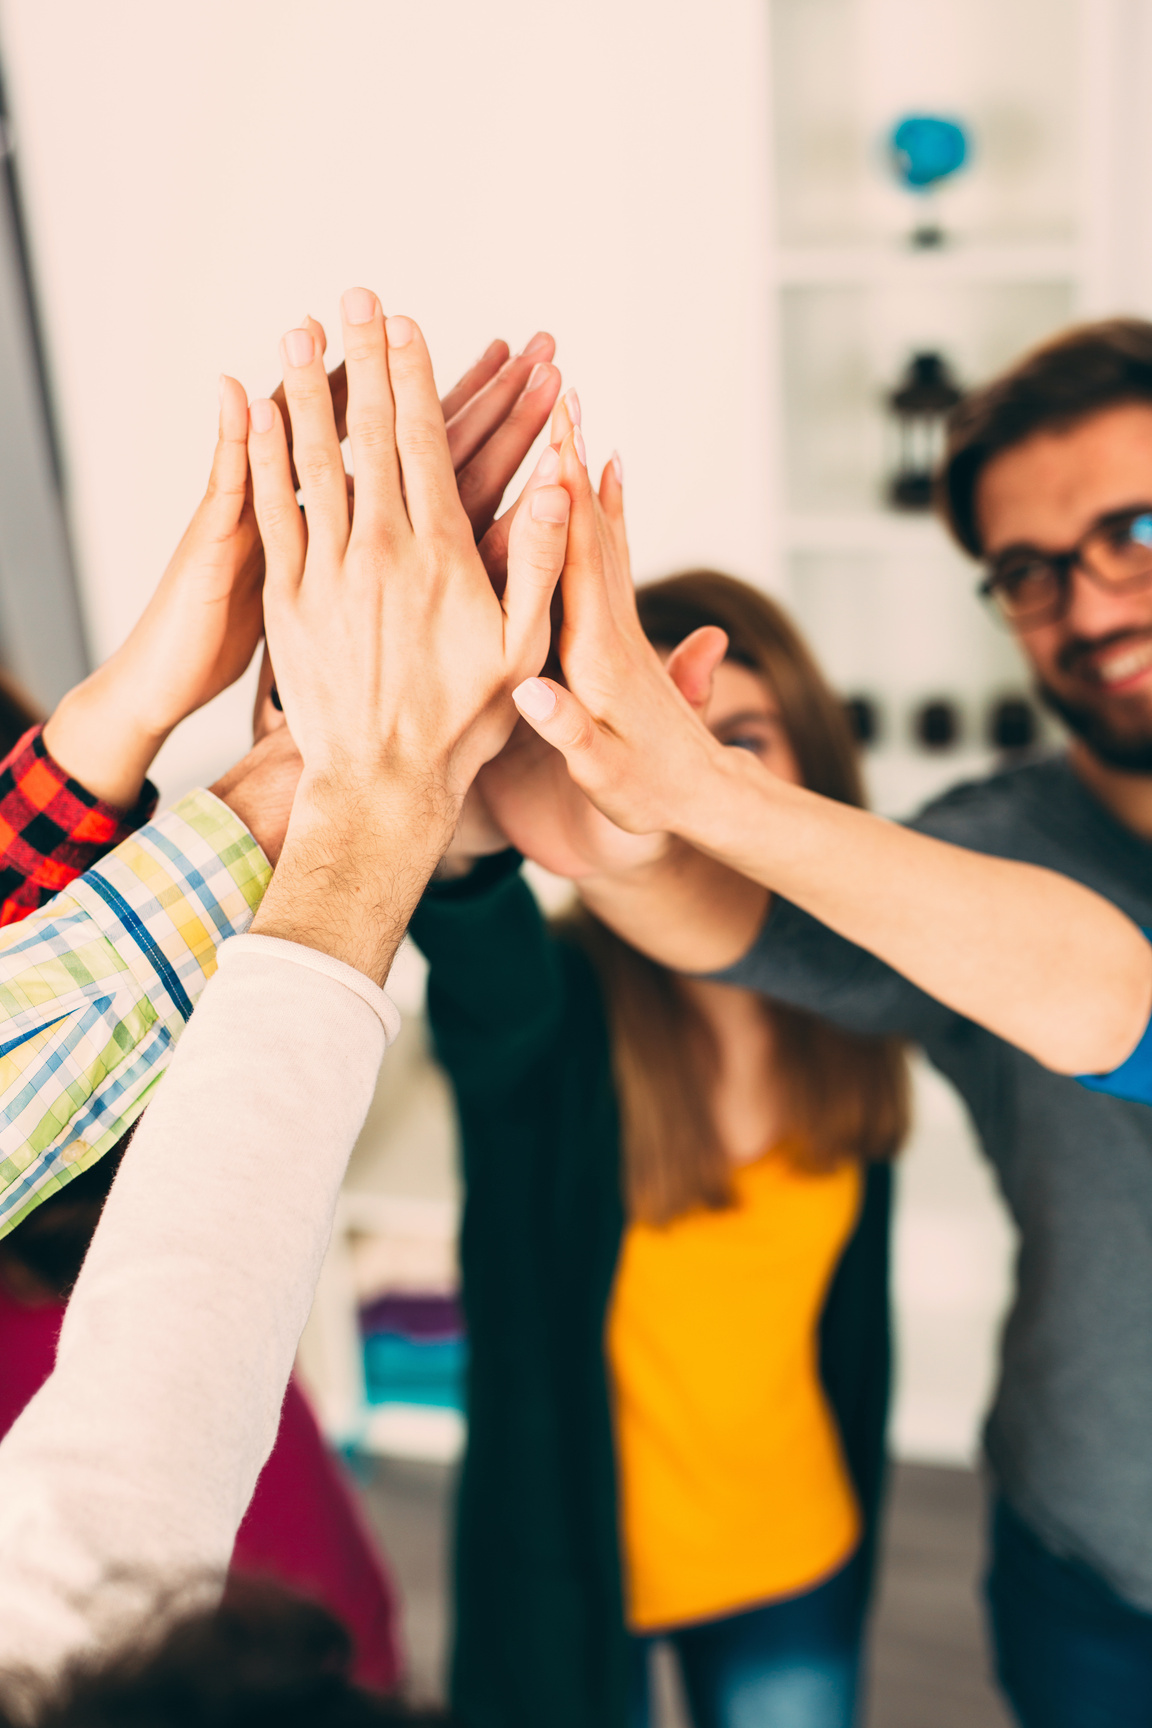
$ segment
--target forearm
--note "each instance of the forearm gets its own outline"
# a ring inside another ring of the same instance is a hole
[[[684,841],[674,837],[659,858],[628,870],[584,876],[575,883],[582,901],[599,919],[637,949],[675,971],[704,973],[723,970],[746,954],[763,923],[770,900],[765,886]]]
[[[217,1584],[228,1564],[235,1533],[276,1432],[283,1394],[328,1238],[339,1183],[371,1098],[385,1042],[399,1022],[382,991],[327,958],[240,938],[213,979],[118,1174],[64,1321],[55,1371],[0,1447],[0,1669],[24,1662],[44,1673],[85,1646],[120,1637],[155,1615],[159,1598],[189,1581]]]
[[[65,696],[44,726],[45,745],[67,773],[102,801],[122,809],[130,809],[138,799],[149,768],[166,735],[148,726],[131,701],[127,680],[119,674],[115,656]]]
[[[252,926],[254,932],[323,949],[383,985],[420,896],[450,841],[459,813],[458,805],[429,777],[400,772],[380,779],[356,792],[349,787],[301,782],[279,865]]]
[[[1152,946],[1114,905],[1064,876],[1030,865],[969,852],[777,780],[736,751],[719,756],[711,782],[686,802],[677,825],[682,837],[730,868],[779,893],[851,941],[869,950],[937,999],[1062,1072],[1107,1072],[1126,1058],[1146,1026],[1152,1001]]]

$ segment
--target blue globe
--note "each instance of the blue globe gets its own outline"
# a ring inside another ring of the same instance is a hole
[[[963,127],[955,121],[933,116],[913,115],[900,120],[891,133],[889,142],[895,170],[902,184],[913,191],[923,191],[956,172],[965,162],[968,152],[968,141]]]

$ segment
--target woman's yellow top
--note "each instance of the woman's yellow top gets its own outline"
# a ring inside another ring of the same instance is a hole
[[[856,1220],[862,1193],[861,1171],[851,1162],[828,1172],[808,1170],[782,1147],[734,1171],[735,1205],[722,1211],[699,1207],[664,1226],[634,1223],[626,1229],[607,1323],[606,1347],[614,1394],[621,1532],[628,1624],[643,1632],[723,1615],[811,1588],[846,1562],[860,1538],[861,1522],[834,1421],[818,1376],[818,1326],[829,1283]]]

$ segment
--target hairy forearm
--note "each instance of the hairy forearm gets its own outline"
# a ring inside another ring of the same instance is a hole
[[[786,897],[850,940],[868,949],[936,998],[1062,1072],[1104,1072],[1124,1061],[1143,1031],[1152,1007],[1152,947],[1117,907],[1068,878],[1037,867],[969,852],[776,780],[740,752],[725,752],[712,783],[685,806],[681,836],[722,864]]]
[[[317,948],[383,984],[423,889],[451,839],[459,809],[448,795],[428,781],[402,776],[367,786],[361,792],[302,783],[274,878],[252,925],[254,932]]]

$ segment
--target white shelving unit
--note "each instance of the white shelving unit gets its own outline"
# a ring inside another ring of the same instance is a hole
[[[963,774],[989,767],[985,717],[994,699],[1028,687],[1012,643],[972,598],[978,571],[955,551],[933,519],[902,516],[884,506],[884,485],[895,455],[885,401],[915,351],[941,351],[965,385],[980,382],[1025,349],[1071,321],[1129,305],[1119,290],[1132,225],[1120,170],[1138,142],[1131,135],[1137,86],[1131,59],[1150,30],[1134,0],[769,0],[774,185],[767,270],[768,320],[776,350],[771,379],[776,459],[768,490],[778,500],[772,580],[809,632],[838,688],[876,701],[884,730],[871,762],[874,797],[894,814]],[[959,117],[972,140],[971,162],[939,196],[936,211],[949,240],[936,250],[911,246],[917,202],[897,185],[884,158],[884,142],[897,118],[912,111]],[[939,696],[955,703],[964,727],[956,750],[927,756],[911,741],[911,716],[921,703]],[[1130,109],[1120,89],[1126,77],[1134,93]]]
[[[874,804],[901,815],[946,787],[994,766],[983,732],[990,701],[1029,684],[1013,645],[973,597],[978,572],[930,517],[895,514],[883,502],[894,455],[883,403],[915,351],[941,351],[965,386],[985,380],[1025,349],[1076,319],[1152,308],[1152,228],[1143,176],[1152,158],[1152,126],[1143,94],[1152,65],[1152,9],[1145,0],[768,0],[773,164],[765,311],[773,346],[769,378],[775,459],[766,485],[776,503],[773,584],[793,610],[839,690],[876,699],[887,724],[868,766]],[[1011,1283],[1012,1232],[963,1112],[944,1081],[916,1062],[917,1128],[902,1163],[894,1254],[899,1373],[893,1439],[900,1456],[970,1464],[994,1372],[996,1332]],[[889,174],[882,145],[898,117],[919,112],[959,118],[972,140],[971,164],[940,194],[934,214],[950,237],[945,247],[917,252],[909,242],[917,211]],[[919,703],[948,697],[964,717],[962,744],[937,756],[912,746],[908,721]]]

